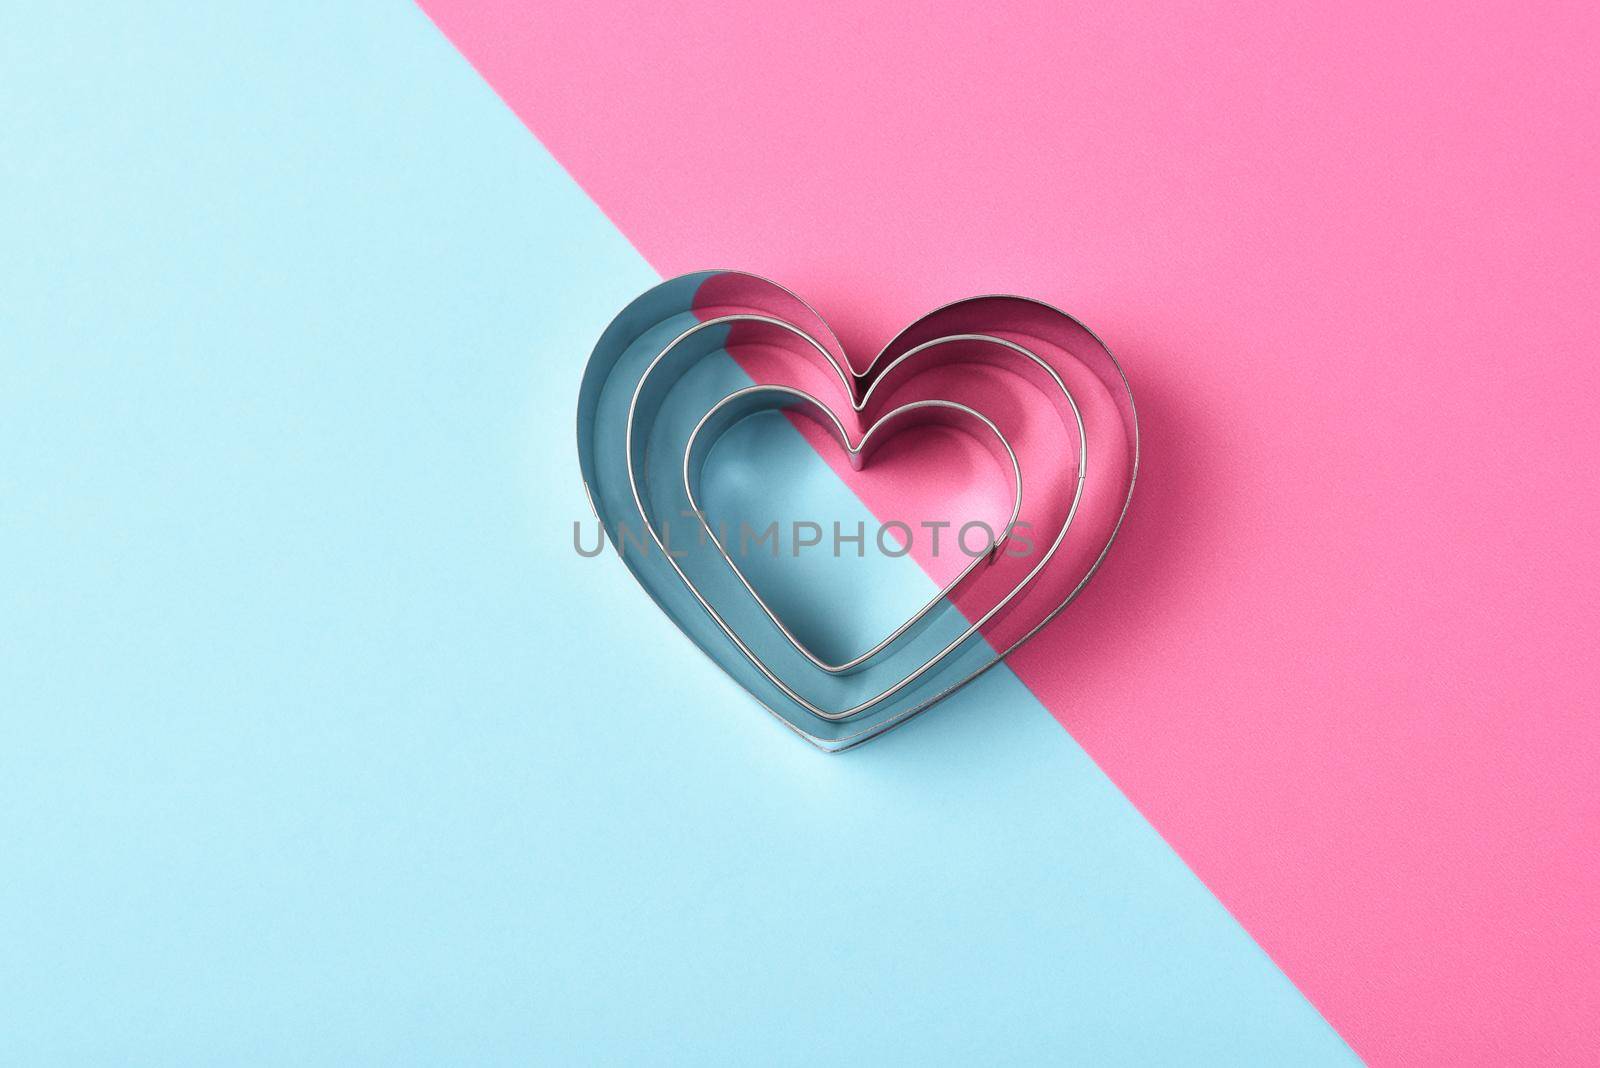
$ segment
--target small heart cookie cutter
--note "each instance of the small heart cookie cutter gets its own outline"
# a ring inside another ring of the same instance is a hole
[[[765,683],[759,690],[692,628],[658,566],[621,552],[636,577],[669,616],[781,720],[813,743],[830,750],[848,748],[908,720],[1005,658],[1070,603],[1098,569],[1126,514],[1139,464],[1137,417],[1125,375],[1101,340],[1071,316],[1041,302],[1006,296],[972,298],[939,308],[903,331],[861,372],[854,371],[817,313],[783,286],[742,272],[703,272],[662,283],[629,305],[602,336],[585,370],[578,410],[579,453],[586,491],[602,526],[619,504],[629,508],[682,588]],[[697,479],[716,437],[751,412],[772,408],[802,414],[821,425],[845,447],[854,466],[864,463],[880,426],[936,421],[984,428],[983,440],[1002,467],[1009,463],[1016,488],[1011,518],[985,549],[907,621],[859,656],[831,663],[806,648],[739,568],[701,509]],[[802,388],[762,382],[727,391],[696,419],[682,450],[682,490],[692,515],[737,587],[808,669],[826,676],[851,674],[893,659],[941,610],[954,615],[956,594],[994,565],[1021,512],[1024,493],[1022,464],[1003,431],[974,406],[934,396],[891,408],[887,402],[929,370],[963,363],[997,368],[1042,392],[1078,438],[1071,498],[1047,552],[1034,565],[997,585],[1003,591],[952,639],[945,635],[909,669],[892,665],[885,674],[896,680],[867,697],[831,709],[801,693],[787,672],[771,663],[783,650],[756,649],[671,553],[651,505],[648,448],[654,423],[672,391],[699,363],[731,346],[777,339],[782,350],[818,371],[848,405],[849,429],[830,404]],[[1087,487],[1095,489],[1102,514],[1090,535],[1092,559],[1074,552],[1076,580],[1035,606],[1004,644],[975,657],[963,653],[999,631],[1003,613],[1029,601],[1037,582],[1067,541]],[[1099,488],[1090,480],[1090,433],[1068,377],[1096,398],[1093,422],[1118,447]],[[606,440],[606,401],[620,386],[627,394],[621,457]],[[607,495],[605,471],[625,471],[628,497],[619,500],[614,477]],[[698,300],[707,289],[733,297],[721,303]],[[950,661],[962,661],[949,670],[957,680],[946,684],[939,669]]]
[[[983,563],[994,561],[1017,524],[1022,504],[1022,474],[1015,452],[994,423],[970,407],[946,401],[926,400],[898,407],[873,422],[858,445],[850,441],[848,433],[828,406],[809,394],[784,386],[752,386],[729,395],[714,405],[694,428],[684,455],[683,476],[691,512],[749,594],[789,642],[815,666],[834,675],[853,672],[914,631]],[[802,414],[829,433],[844,450],[853,468],[860,469],[878,446],[894,432],[912,426],[947,425],[958,427],[970,420],[989,433],[971,435],[989,446],[998,465],[1010,469],[1013,487],[1011,512],[999,532],[991,531],[986,546],[904,622],[865,651],[838,663],[818,656],[783,620],[748,578],[701,506],[698,485],[713,443],[735,423],[763,409]]]

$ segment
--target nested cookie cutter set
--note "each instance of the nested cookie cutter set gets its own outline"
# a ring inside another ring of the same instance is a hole
[[[1138,467],[1138,428],[1131,388],[1108,348],[1077,319],[1040,301],[1014,296],[981,296],[948,304],[909,325],[863,367],[855,367],[818,313],[781,285],[740,271],[706,271],[665,281],[631,302],[604,331],[585,368],[578,401],[577,438],[581,473],[593,512],[639,583],[686,635],[782,722],[819,748],[836,752],[868,741],[932,706],[1013,652],[1076,597],[1104,560],[1130,502]],[[719,439],[744,419],[775,411],[807,420],[834,439],[855,469],[867,465],[882,444],[910,427],[949,426],[983,445],[1010,492],[1009,516],[970,559],[902,623],[857,655],[829,657],[808,645],[740,565],[739,555],[704,509],[704,470]],[[1016,534],[1031,531],[1026,553]]]

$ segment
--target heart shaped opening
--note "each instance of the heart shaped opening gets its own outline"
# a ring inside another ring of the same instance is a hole
[[[1005,530],[1014,504],[1013,472],[1000,467],[990,449],[967,432],[943,425],[910,426],[883,441],[866,465],[855,471],[840,443],[813,421],[771,409],[753,414],[730,426],[708,451],[701,477],[700,501],[708,522],[753,588],[800,643],[825,660],[841,663],[858,658],[896,630],[985,550],[994,532]],[[873,515],[857,493],[907,480],[936,480],[942,490],[937,510],[903,515]]]

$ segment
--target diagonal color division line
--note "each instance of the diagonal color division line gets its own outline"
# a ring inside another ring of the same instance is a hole
[[[1350,1063],[1352,1052],[1010,672],[994,672],[910,731],[839,761],[787,739],[657,613],[615,560],[578,558],[569,522],[584,514],[570,421],[582,356],[616,308],[659,277],[413,6],[361,0],[337,5],[19,7],[0,37],[0,130],[26,150],[1,154],[0,228],[23,254],[0,258],[4,355],[0,466],[0,946],[0,1029],[7,1061],[32,1064],[667,1063]],[[845,515],[866,513],[796,434],[762,439]],[[930,581],[910,560],[878,575],[923,592]]]
[[[1585,181],[1600,162],[1594,140],[1571,137],[1595,91],[1596,14],[1581,8],[1530,21],[1510,5],[1478,5],[1445,27],[1423,14],[1370,4],[1361,17],[1256,2],[1215,12],[1141,3],[1094,9],[1029,3],[1000,16],[836,4],[760,13],[709,3],[653,10],[428,0],[427,12],[660,272],[733,265],[779,278],[816,302],[852,347],[867,351],[924,309],[977,290],[1029,292],[1069,308],[1103,333],[1130,370],[1144,419],[1146,460],[1130,523],[1095,587],[1012,667],[1356,1048],[1374,1062],[1594,1059],[1583,994],[1600,986],[1597,780],[1600,776],[1600,684],[1585,643],[1600,626],[1600,542],[1573,535],[1600,522],[1596,498],[1570,492],[1570,473],[1600,463],[1582,400],[1600,386],[1584,283],[1600,266],[1600,232]]]

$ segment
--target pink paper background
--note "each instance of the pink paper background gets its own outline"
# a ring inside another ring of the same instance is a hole
[[[868,353],[922,311],[977,291],[1018,291],[1067,307],[1105,337],[1132,377],[1145,435],[1141,482],[1123,538],[1089,593],[1013,661],[1014,668],[1362,1056],[1376,1063],[1594,1061],[1600,973],[1600,748],[1594,407],[1600,378],[1595,352],[1597,16],[1589,5],[1008,5],[1004,11],[838,3],[785,7],[425,0],[426,10],[659,271],[736,266],[777,278],[815,303],[853,349]]]

